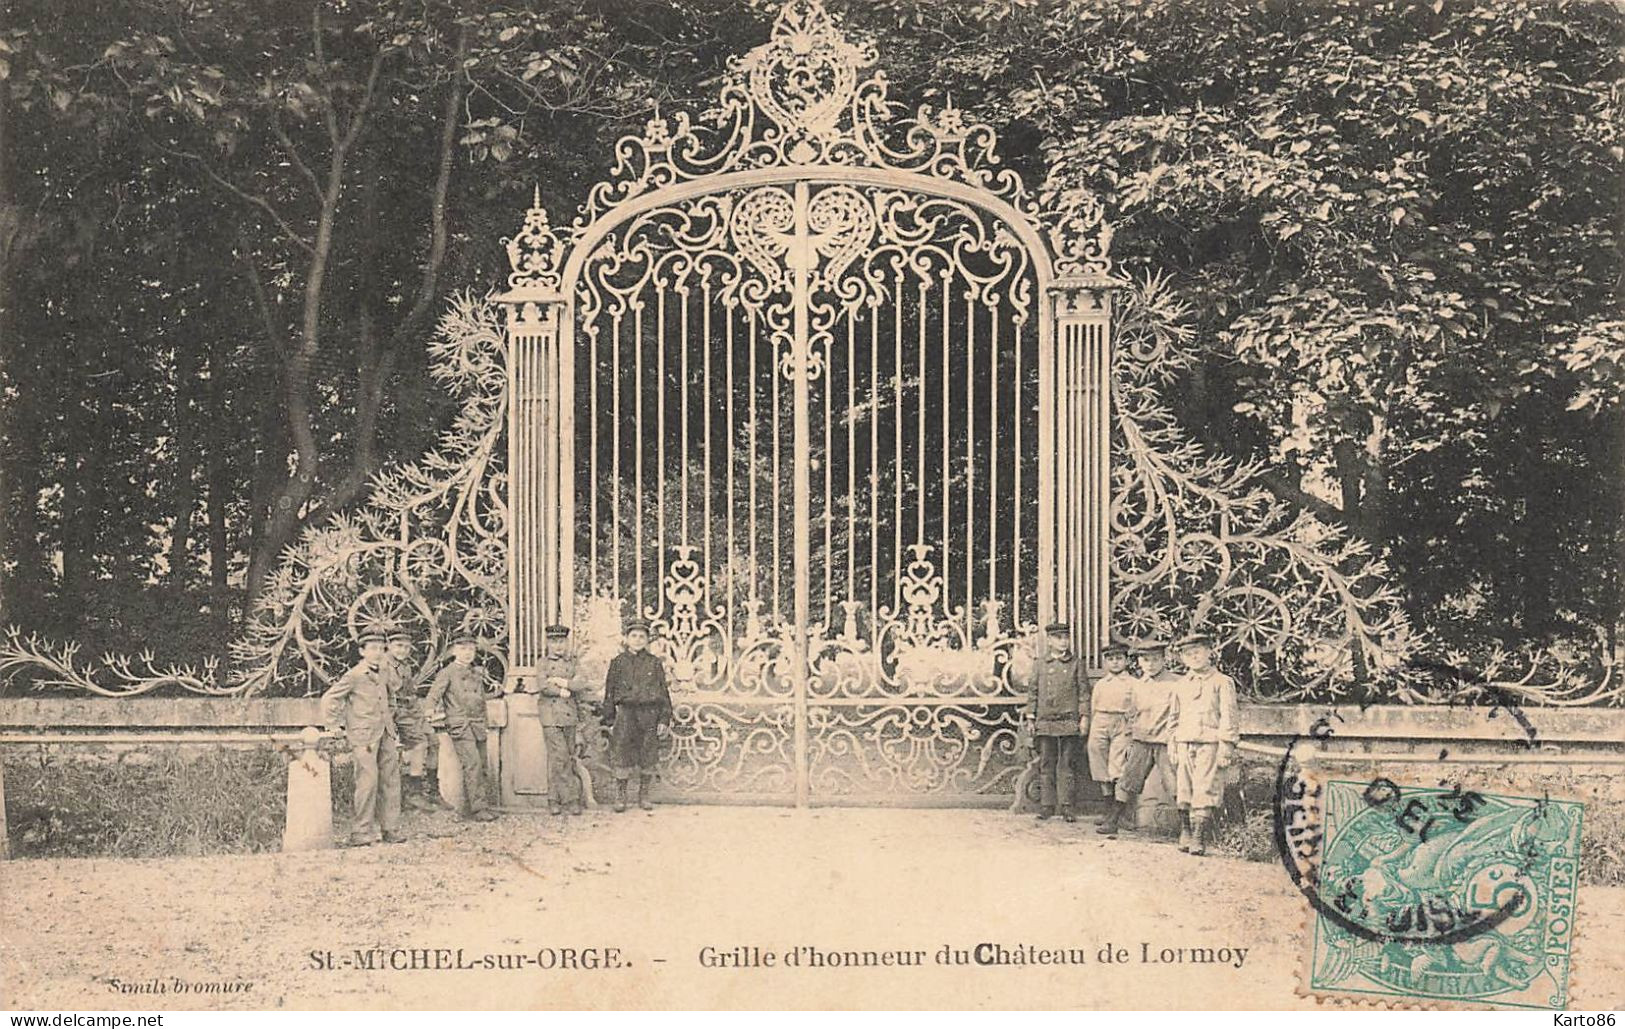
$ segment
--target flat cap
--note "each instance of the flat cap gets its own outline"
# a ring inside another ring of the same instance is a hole
[[[570,627],[560,624],[551,624],[545,628],[545,636],[550,639],[561,639],[569,637],[571,633]]]
[[[1101,651],[1102,656],[1107,656],[1115,654],[1122,655],[1127,655],[1130,649],[1123,644],[1118,642],[1111,642],[1104,646]]]
[[[390,642],[404,641],[405,642],[412,642],[414,638],[412,634],[403,629],[396,629],[388,633],[388,638]]]
[[[384,631],[376,629],[368,629],[361,632],[357,637],[357,643],[361,645],[365,645],[372,642],[387,643],[389,638]]]
[[[1071,629],[1070,624],[1064,621],[1055,621],[1050,623],[1046,627],[1046,632],[1050,634],[1057,634],[1070,633]]]
[[[470,631],[460,631],[452,635],[451,642],[453,646],[464,644],[479,644],[480,638],[474,633]]]
[[[633,618],[626,620],[623,624],[623,632],[629,633],[635,631],[642,631],[648,634],[650,627],[648,621],[641,618]]]

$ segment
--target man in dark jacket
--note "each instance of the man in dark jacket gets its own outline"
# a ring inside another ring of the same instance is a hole
[[[1045,636],[1036,641],[1039,648],[1032,672],[1031,693],[1026,713],[1038,746],[1041,805],[1037,817],[1045,820],[1059,812],[1067,823],[1076,821],[1073,805],[1074,768],[1082,739],[1080,728],[1087,706],[1079,663],[1072,651],[1069,624],[1057,622],[1047,626]]]
[[[646,811],[652,810],[651,790],[658,757],[658,738],[669,726],[672,710],[664,666],[660,658],[648,650],[649,634],[647,623],[635,619],[624,627],[625,650],[611,661],[607,671],[603,707],[603,721],[612,728],[611,743],[613,770],[616,782],[615,812],[623,812],[627,805],[628,781],[635,769],[639,775],[639,806]]]

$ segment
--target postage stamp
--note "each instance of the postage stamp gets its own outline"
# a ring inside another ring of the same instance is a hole
[[[1314,995],[1537,1009],[1561,1009],[1568,1004],[1570,959],[1583,806],[1577,801],[1480,793],[1457,786],[1414,787],[1379,778],[1367,781],[1329,780],[1319,790],[1320,819],[1307,988]]]

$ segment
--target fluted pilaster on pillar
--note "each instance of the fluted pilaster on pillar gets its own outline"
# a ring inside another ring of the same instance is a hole
[[[1040,600],[1054,618],[1071,623],[1075,648],[1089,666],[1099,665],[1100,650],[1109,639],[1110,587],[1110,409],[1112,362],[1113,293],[1121,284],[1101,276],[1061,276],[1049,287],[1054,365],[1050,375],[1053,436],[1051,513],[1054,562],[1046,579],[1049,596]]]
[[[571,424],[566,362],[561,346],[562,295],[545,290],[520,288],[501,296],[507,310],[508,360],[508,627],[510,676],[520,676],[535,666],[543,650],[543,628],[554,621],[570,621],[569,553],[569,510],[563,499],[573,491],[566,438]]]

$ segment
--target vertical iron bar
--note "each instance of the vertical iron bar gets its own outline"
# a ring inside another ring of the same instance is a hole
[[[854,378],[855,374],[855,318],[859,307],[855,304],[848,308],[847,318],[846,375],[846,422],[847,464],[846,468],[847,488],[847,511],[848,519],[846,546],[847,565],[846,586],[846,600],[856,600],[855,555],[856,548],[855,513],[856,498],[855,481],[855,448],[857,423],[855,409]]]
[[[665,492],[666,470],[666,441],[669,431],[666,415],[666,395],[668,391],[665,362],[667,322],[665,281],[657,277],[653,280],[656,292],[656,326],[655,333],[656,365],[655,393],[656,403],[656,492],[655,496],[656,532],[653,554],[654,566],[652,572],[654,580],[655,607],[662,608],[664,600],[664,591],[661,587],[667,564]]]
[[[990,344],[989,349],[991,406],[988,443],[989,459],[988,516],[989,547],[988,552],[988,597],[998,599],[997,585],[998,545],[999,524],[997,516],[999,451],[998,446],[1000,371],[999,327],[997,306],[990,303],[987,307],[990,318]],[[1016,413],[1019,427],[1021,407],[1019,401],[1019,359],[1016,366],[1017,398],[1012,408]],[[1019,597],[1012,597],[1011,612],[1015,619],[1015,624],[1019,625]],[[1023,457],[1018,447],[1013,455],[1018,468]],[[1016,507],[1019,512],[1021,498],[1017,489]],[[1020,559],[1019,550],[1014,556],[1018,567]]]
[[[926,407],[926,310],[930,285],[928,269],[922,269],[917,301],[917,356],[918,386],[917,394],[916,515],[915,543],[925,543],[924,522],[925,499]]]
[[[796,805],[805,808],[809,798],[809,770],[807,745],[808,691],[809,549],[809,513],[810,493],[809,468],[809,375],[811,358],[809,336],[809,276],[812,260],[807,221],[808,185],[805,179],[796,182],[794,240],[790,246],[795,256],[793,368],[794,402],[794,467],[793,472],[795,653],[794,658],[795,697]]]
[[[950,342],[952,265],[946,262],[941,274],[941,351],[939,359],[942,387],[941,408],[938,420],[941,432],[941,475],[938,487],[940,492],[941,524],[939,532],[943,581],[943,612],[952,610],[952,567],[950,555],[950,484],[951,480],[950,449],[950,412],[951,346]]]
[[[758,512],[758,487],[759,473],[757,468],[759,440],[758,399],[758,344],[757,312],[747,307],[749,346],[749,391],[750,453],[746,471],[749,487],[749,537],[750,541],[749,596],[753,599],[758,597],[760,583],[757,516]]]
[[[894,611],[900,611],[901,604],[900,586],[901,582],[902,552],[901,534],[904,473],[902,452],[903,420],[902,400],[903,392],[903,360],[902,337],[903,307],[903,275],[900,261],[894,268],[894,278],[896,302],[894,308],[894,338],[895,348],[893,384],[894,388],[894,488],[893,534],[894,538],[892,594]]]
[[[964,567],[965,571],[965,596],[967,643],[974,641],[975,533],[975,491],[974,441],[975,397],[974,329],[975,315],[972,291],[967,288],[965,299],[965,337],[966,355],[965,370],[966,422],[965,426],[966,486],[966,522]]]
[[[735,416],[735,298],[730,292],[724,305],[725,317],[725,359],[726,405],[727,415],[724,457],[727,464],[727,497],[726,516],[727,524],[726,581],[726,606],[730,640],[734,637],[734,610],[737,602],[734,595],[735,537],[735,467],[734,440],[736,423]]]
[[[612,435],[611,466],[612,505],[610,520],[612,539],[612,580],[615,598],[620,601],[624,587],[621,578],[620,556],[622,528],[621,517],[621,477],[620,468],[621,392],[620,355],[622,344],[622,311],[616,311],[612,317],[611,374],[610,382]]]
[[[689,505],[687,463],[690,445],[689,364],[690,339],[689,334],[689,290],[686,278],[680,282],[680,306],[682,323],[680,349],[680,367],[681,385],[680,416],[681,420],[679,461],[676,470],[680,483],[680,498],[681,506],[679,543],[686,546],[692,542],[689,533]],[[704,574],[710,573],[707,567]]]
[[[714,425],[714,414],[711,403],[712,357],[714,346],[712,335],[712,301],[709,265],[702,271],[702,341],[704,346],[702,403],[701,407],[703,422],[704,474],[701,488],[703,492],[703,516],[704,566],[707,584],[714,587],[712,512],[712,440]]]
[[[644,304],[640,298],[634,297],[635,367],[633,385],[634,392],[633,441],[635,456],[635,486],[633,502],[634,524],[632,542],[635,558],[634,615],[641,617],[643,610],[643,552],[644,548],[643,513],[645,502],[643,491],[644,476],[643,469],[644,440],[642,379],[643,359],[643,316]]]
[[[585,420],[588,436],[589,475],[588,479],[589,505],[588,594],[596,596],[598,590],[598,563],[599,543],[598,500],[600,479],[598,458],[599,442],[597,422],[600,378],[598,366],[598,348],[599,328],[596,323],[588,327],[589,341],[588,370],[588,404]]]

